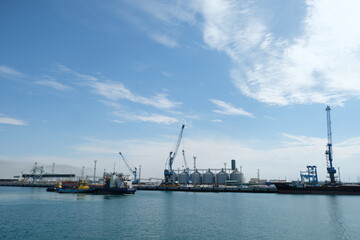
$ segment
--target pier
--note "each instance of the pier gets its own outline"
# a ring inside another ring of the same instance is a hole
[[[254,186],[242,187],[231,187],[223,186],[225,187],[213,186],[136,186],[137,190],[152,191],[173,191],[194,192],[238,192],[259,193],[277,193],[277,189],[275,187],[259,185],[252,185]]]

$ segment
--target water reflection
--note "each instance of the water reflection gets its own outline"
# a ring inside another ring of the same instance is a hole
[[[76,194],[76,200],[86,200],[88,196],[86,195],[88,194]]]
[[[103,195],[103,199],[107,200],[114,199],[125,198],[130,196],[128,195]]]
[[[341,206],[341,202],[338,199],[345,196],[341,196],[331,195],[332,196],[327,196],[326,202],[327,206],[328,219],[327,221],[328,227],[330,234],[331,239],[352,239],[350,234],[347,230],[345,224],[344,226],[343,210]]]

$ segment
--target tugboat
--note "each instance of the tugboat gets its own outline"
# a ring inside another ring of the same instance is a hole
[[[129,194],[133,194],[137,191],[131,185],[130,179],[126,178],[122,173],[118,173],[112,172],[114,173],[104,173],[105,184],[104,185],[99,187],[95,187],[93,192],[91,193],[98,194],[109,194],[114,195]]]

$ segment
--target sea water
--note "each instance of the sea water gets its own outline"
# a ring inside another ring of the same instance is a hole
[[[110,196],[83,194],[61,194],[54,192],[48,192],[43,188],[0,187],[0,239],[48,239],[52,240],[59,239],[328,239],[360,239],[360,196],[293,195],[249,193],[222,193],[137,191],[134,195]]]

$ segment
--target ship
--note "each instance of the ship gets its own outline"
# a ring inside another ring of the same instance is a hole
[[[309,185],[305,183],[297,182],[292,182],[290,183],[274,183],[278,191],[278,193],[283,194],[315,194],[338,195],[360,195],[360,185],[356,184],[344,184],[340,183],[336,184],[329,184],[327,183],[315,185]]]
[[[47,192],[70,193],[85,193],[89,194],[110,195],[133,194],[137,191],[133,188],[129,182],[130,181],[126,176],[121,173],[117,173],[113,172],[114,173],[104,173],[105,184],[101,185],[95,185],[89,184],[84,180],[80,180],[75,182],[73,181],[68,181],[63,183],[59,182],[54,185],[54,186],[47,188]]]
[[[104,173],[105,184],[101,186],[95,186],[94,189],[93,194],[102,194],[102,195],[107,194],[114,195],[129,194],[133,194],[137,191],[130,185],[129,180],[126,176],[121,173],[117,173],[113,172],[114,173]]]
[[[60,193],[93,193],[95,189],[89,186],[86,181],[82,180],[80,180],[77,185],[76,187],[70,188],[62,188],[62,187],[57,189],[57,192]]]
[[[316,166],[307,166],[307,171],[300,172],[301,181],[296,181],[284,183],[284,182],[272,183],[277,187],[278,193],[295,194],[316,194],[339,195],[360,195],[360,184],[345,184],[338,180],[337,180],[335,176],[336,170],[333,166],[332,139],[331,125],[330,114],[330,108],[329,106],[326,107],[327,123],[327,137],[328,139],[326,151],[325,151],[327,167],[327,172],[331,180],[321,184],[318,182],[317,171]]]

